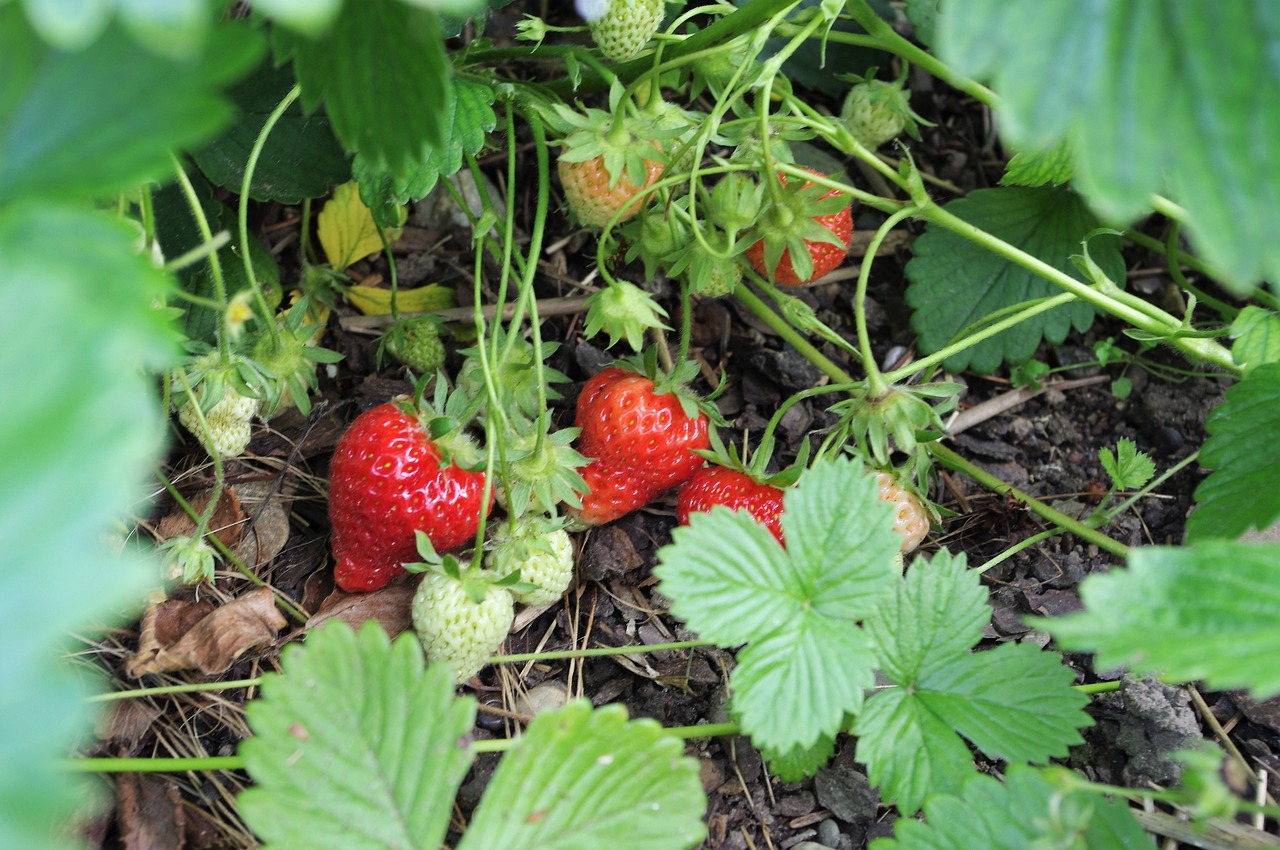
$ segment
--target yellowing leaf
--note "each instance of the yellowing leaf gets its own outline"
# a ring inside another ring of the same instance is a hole
[[[357,182],[351,181],[336,188],[332,198],[327,202],[317,218],[318,236],[324,253],[329,263],[334,269],[342,270],[361,259],[382,250],[382,241],[379,236],[377,227],[370,212],[360,198]],[[401,231],[396,229],[384,231],[387,242],[392,242],[399,238]]]
[[[444,309],[454,306],[453,291],[449,288],[436,283],[412,289],[400,289],[397,294],[397,309],[402,312],[417,312]],[[383,315],[391,313],[391,289],[356,284],[347,288],[347,294],[352,305],[366,315]]]

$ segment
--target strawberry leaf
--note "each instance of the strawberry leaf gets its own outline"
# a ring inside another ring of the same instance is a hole
[[[1056,295],[1060,291],[1045,280],[954,233],[931,226],[914,242],[915,255],[905,268],[910,281],[905,298],[913,310],[911,325],[920,335],[921,351],[937,352],[991,313],[1028,301]],[[1100,224],[1077,195],[1067,190],[1039,187],[983,189],[945,205],[948,211],[1078,279],[1085,280],[1069,258],[1081,252],[1082,243]],[[1003,362],[1016,364],[1031,357],[1042,340],[1059,345],[1072,327],[1081,332],[1091,325],[1095,310],[1084,302],[1060,306],[1025,321],[946,360],[947,370],[991,372]],[[1117,238],[1105,234],[1089,241],[1089,254],[1113,281],[1123,282],[1125,270]]]
[[[638,850],[684,850],[698,844],[707,833],[701,817],[705,804],[696,761],[683,755],[683,741],[666,733],[657,722],[647,719],[628,720],[624,707],[615,704],[594,710],[587,700],[575,700],[559,710],[538,714],[515,749],[503,757],[459,845],[457,850],[542,850],[589,850],[616,845],[619,836],[626,836],[626,846]]]
[[[336,135],[349,152],[358,153],[367,162],[402,179],[412,174],[418,162],[446,141],[446,109],[452,85],[438,16],[433,11],[394,0],[367,0],[361,3],[346,3],[325,34],[310,39],[279,27],[273,34],[273,45],[278,63],[292,58],[305,109],[311,112],[323,103]]]
[[[1115,487],[1121,489],[1136,489],[1145,485],[1154,475],[1154,464],[1149,455],[1136,449],[1136,444],[1129,438],[1120,438],[1117,443],[1116,453],[1105,447],[1099,449],[1099,459],[1103,468],[1111,479]]]
[[[1064,141],[1047,151],[1020,151],[1012,157],[1006,166],[1006,170],[999,182],[1005,186],[1026,186],[1031,187],[1047,185],[1059,186],[1069,182],[1073,175],[1073,170],[1070,146]]]
[[[244,27],[225,27],[211,33],[199,59],[174,61],[138,47],[119,25],[113,25],[84,49],[65,53],[42,45],[26,23],[20,3],[0,5],[0,75],[6,90],[0,108],[0,202],[28,196],[46,200],[103,197],[172,171],[171,149],[204,143],[231,120],[231,109],[217,89],[251,69],[261,54],[261,39]]]
[[[720,507],[692,516],[689,525],[673,531],[673,544],[659,551],[661,592],[673,600],[672,611],[704,638],[728,646],[746,643],[729,684],[734,694],[731,708],[757,746],[781,753],[814,746],[823,736],[835,736],[847,713],[856,712],[863,702],[863,690],[873,684],[871,643],[858,624],[892,588],[896,569],[892,560],[901,542],[892,528],[891,508],[878,499],[876,484],[857,461],[843,458],[813,466],[786,496],[782,522],[789,547],[784,551],[768,531],[745,515]]]
[[[1265,529],[1280,516],[1280,489],[1274,485],[1280,466],[1280,445],[1275,438],[1280,422],[1280,364],[1268,364],[1257,368],[1227,391],[1225,401],[1208,415],[1205,427],[1209,434],[1200,455],[1200,463],[1213,471],[1195,490],[1198,507],[1187,521],[1187,539],[1192,542],[1214,537],[1236,537],[1252,528]]]
[[[1232,355],[1234,362],[1242,367],[1245,375],[1261,364],[1280,362],[1280,314],[1249,304],[1242,309],[1230,326],[1230,336],[1233,340]]]
[[[1069,847],[1078,850],[1102,850],[1155,848],[1126,805],[1087,791],[1065,789],[1050,781],[1053,773],[1015,765],[1007,770],[1004,784],[987,775],[974,775],[958,793],[933,796],[924,806],[927,822],[904,818],[895,822],[894,838],[875,840],[871,850],[1024,850],[1028,848]]]
[[[158,582],[157,566],[127,547],[124,553],[111,553],[106,532],[128,512],[142,507],[143,472],[162,454],[161,411],[148,369],[168,368],[178,361],[178,334],[159,308],[173,282],[133,248],[135,233],[100,213],[29,205],[0,211],[0,291],[7,309],[0,313],[0,368],[6,376],[4,398],[11,415],[0,418],[0,441],[22,450],[0,451],[0,539],[5,541],[0,586],[5,616],[0,620],[0,669],[4,670],[5,694],[0,703],[0,847],[40,850],[79,846],[70,833],[50,829],[92,809],[100,789],[57,766],[54,761],[91,736],[88,688],[102,686],[79,664],[64,663],[72,651],[68,634],[86,635],[85,623],[113,626],[128,616],[145,588]],[[67,234],[75,234],[75,251],[66,250]]]
[[[1102,4],[1096,14],[1083,14],[1076,0],[1054,0],[1013,8],[1002,0],[945,4],[939,19],[937,44],[942,59],[972,77],[991,78],[999,96],[1002,133],[1019,149],[1046,149],[1064,137],[1073,140],[1077,175],[1074,184],[1105,218],[1126,222],[1146,213],[1152,193],[1167,193],[1187,210],[1191,240],[1238,294],[1250,292],[1258,279],[1280,280],[1280,244],[1273,236],[1280,228],[1280,148],[1263,143],[1280,121],[1280,66],[1274,58],[1280,23],[1271,0],[1242,0],[1230,3],[1152,3],[1130,0]]]
[[[1204,680],[1215,689],[1248,688],[1261,699],[1280,693],[1280,668],[1274,662],[1275,647],[1280,644],[1280,623],[1274,615],[1280,608],[1280,546],[1208,540],[1189,548],[1145,547],[1132,551],[1127,569],[1088,577],[1080,588],[1085,611],[1058,618],[1033,620],[1035,627],[1050,631],[1059,645],[1073,651],[1096,652],[1098,669],[1128,667],[1136,673],[1157,673],[1181,681]]]
[[[978,574],[968,569],[964,558],[942,551],[927,564],[918,559],[897,588],[896,596],[868,617],[866,627],[875,642],[883,671],[898,688],[879,691],[869,697],[854,725],[858,760],[867,764],[869,777],[904,814],[916,812],[931,792],[956,793],[976,769],[962,735],[988,756],[1014,762],[1041,762],[1067,754],[1067,746],[1082,741],[1076,730],[1093,722],[1080,710],[1088,698],[1070,688],[1074,674],[1055,656],[1028,644],[1005,644],[990,652],[970,653],[991,613]]]
[[[424,157],[413,162],[407,170],[400,172],[382,166],[363,154],[356,157],[354,163],[354,175],[360,186],[361,197],[373,213],[376,221],[384,226],[395,226],[397,212],[402,205],[420,200],[432,191],[441,177],[447,178],[459,171],[466,156],[475,155],[483,149],[487,134],[495,128],[497,119],[493,109],[495,94],[489,86],[469,79],[457,79],[442,93],[444,136],[444,143],[431,147]]]
[[[474,700],[454,698],[454,683],[446,664],[425,665],[417,637],[408,633],[392,643],[373,621],[356,633],[344,624],[332,623],[309,634],[306,644],[287,647],[282,658],[283,674],[265,675],[260,697],[245,708],[254,736],[241,742],[240,752],[256,785],[239,794],[240,813],[267,846],[303,846],[315,848],[438,848],[446,833],[454,793],[470,766],[473,755],[464,742],[474,720]]]

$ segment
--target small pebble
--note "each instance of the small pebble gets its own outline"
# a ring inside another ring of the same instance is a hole
[[[821,843],[833,848],[837,843],[841,835],[839,827],[835,820],[828,818],[820,822],[817,827],[818,837]]]

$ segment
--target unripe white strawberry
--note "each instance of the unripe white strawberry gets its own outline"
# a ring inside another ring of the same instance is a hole
[[[873,150],[908,129],[915,127],[905,91],[897,84],[878,80],[871,80],[854,85],[847,94],[841,112],[841,119],[849,131],[864,147]]]
[[[605,57],[616,62],[626,61],[639,55],[655,34],[663,19],[665,12],[665,0],[610,0],[607,11],[603,15],[591,22],[590,28],[593,39]]]
[[[196,402],[189,398],[178,410],[179,422],[190,432],[197,437],[209,453],[225,459],[238,456],[243,453],[249,442],[251,434],[251,421],[260,409],[260,400],[239,395],[233,388],[227,387],[222,398],[204,415],[208,428],[208,434],[203,433],[195,408]]]
[[[901,553],[908,553],[917,548],[929,530],[930,524],[928,515],[920,501],[914,494],[897,483],[887,472],[877,471],[876,475],[879,486],[879,498],[894,505],[894,529],[903,539]]]
[[[487,557],[486,566],[497,575],[504,575],[519,569],[521,581],[535,585],[535,589],[513,592],[515,600],[530,606],[547,605],[560,599],[573,579],[574,557],[572,541],[564,528],[548,527],[546,523],[521,521],[498,541]]]
[[[479,672],[489,657],[497,653],[510,631],[514,617],[513,595],[506,588],[487,586],[483,601],[475,603],[461,580],[434,571],[426,573],[415,594],[411,604],[412,619],[428,659],[448,663],[457,683],[464,682]]]

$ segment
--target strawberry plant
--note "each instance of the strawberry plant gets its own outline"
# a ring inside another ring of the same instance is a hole
[[[1277,544],[1244,542],[1280,521],[1274,435],[1280,399],[1279,179],[1268,130],[1280,120],[1279,24],[1265,1],[1166,4],[1121,0],[1084,14],[1076,3],[758,0],[710,5],[600,0],[536,8],[494,0],[370,0],[69,4],[0,2],[0,258],[7,385],[0,482],[5,693],[0,703],[0,847],[194,843],[198,809],[227,846],[441,847],[722,847],[731,842],[888,847],[1151,847],[1181,816],[1264,843],[1280,814],[1266,793],[1277,741],[1259,705],[1276,696]],[[1132,778],[1088,757],[1141,735],[1116,734],[1120,668],[1204,704],[1164,778]],[[858,766],[871,812],[836,811],[824,788]],[[113,819],[91,821],[103,796],[75,776],[119,773]],[[807,816],[825,806],[851,833],[803,835]],[[776,790],[818,798],[798,819],[765,800]],[[110,699],[124,708],[89,735],[90,706]],[[764,779],[732,758],[750,745],[769,763]],[[1092,409],[1073,420],[1074,391],[1097,383]],[[1034,470],[1019,462],[1043,445],[1050,459]]]

